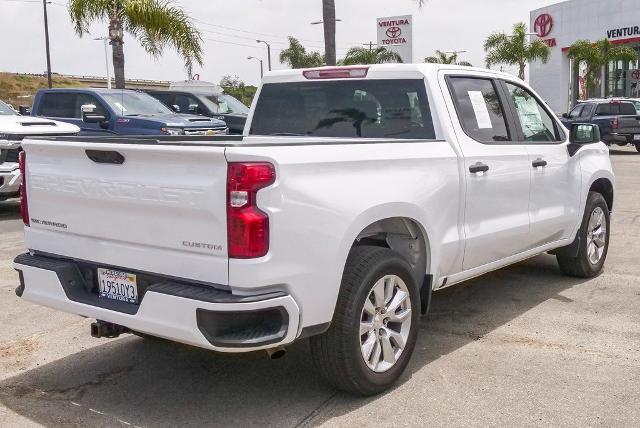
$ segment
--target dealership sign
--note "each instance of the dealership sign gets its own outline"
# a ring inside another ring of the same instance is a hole
[[[544,39],[546,37],[550,34],[553,28],[553,19],[551,15],[547,13],[543,13],[537,17],[534,23],[533,29],[537,36],[543,39],[543,41],[545,43],[550,47],[556,47],[557,43],[555,38]]]
[[[640,36],[640,26],[631,26],[629,27],[624,27],[607,30],[607,38],[610,39],[625,37],[636,36]]]
[[[404,63],[413,63],[412,30],[412,15],[406,15],[404,16],[396,16],[392,17],[378,18],[377,23],[377,44],[391,51],[398,53]]]

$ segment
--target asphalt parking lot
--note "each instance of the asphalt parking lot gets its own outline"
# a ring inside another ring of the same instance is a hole
[[[284,358],[270,362],[263,353],[235,356],[222,355],[181,345],[126,335],[116,339],[91,339],[88,320],[33,305],[14,296],[18,276],[11,267],[12,258],[24,250],[17,201],[0,202],[0,426],[201,426],[205,425],[248,426],[520,426],[524,425],[637,426],[640,420],[640,270],[637,255],[640,251],[640,157],[634,149],[612,149],[617,188],[610,251],[603,275],[588,281],[561,276],[553,256],[544,255],[434,294],[431,316],[422,319],[420,336],[414,357],[400,384],[381,396],[365,399],[342,394],[324,384],[314,371],[305,341],[292,347]]]

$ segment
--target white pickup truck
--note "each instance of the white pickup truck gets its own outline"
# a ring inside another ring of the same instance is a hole
[[[18,155],[21,150],[21,142],[25,137],[42,136],[67,136],[79,134],[80,129],[74,125],[45,119],[19,115],[13,108],[0,100],[0,201],[19,196],[20,174],[18,163]]]
[[[99,320],[91,326],[93,336],[114,336],[126,331],[151,335],[226,353],[265,350],[277,357],[294,341],[309,336],[313,359],[323,376],[342,390],[365,395],[378,393],[396,381],[408,363],[417,339],[420,313],[428,310],[431,292],[545,252],[555,253],[562,272],[588,278],[601,272],[607,252],[615,183],[607,148],[600,140],[597,126],[576,123],[569,132],[531,89],[512,76],[483,69],[427,64],[360,66],[272,72],[265,77],[249,115],[244,137],[65,138],[29,139],[23,143],[22,167],[26,178],[22,196],[27,252],[14,259],[21,283],[16,292],[25,300]]]

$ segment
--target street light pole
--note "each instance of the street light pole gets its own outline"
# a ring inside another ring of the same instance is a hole
[[[43,0],[43,5],[44,25],[45,37],[46,53],[47,71],[48,87],[52,89],[52,84],[51,65],[50,58],[49,35],[48,28],[47,5],[47,0]]]
[[[262,43],[266,45],[267,46],[268,64],[268,70],[270,71],[272,70],[271,59],[271,48],[269,43],[265,41],[261,40],[256,40],[257,43]]]
[[[110,70],[108,59],[108,49],[107,47],[109,38],[107,37],[97,37],[99,38],[94,38],[94,40],[102,40],[104,43],[105,62],[106,68],[107,84],[107,88],[110,89],[112,88]]]
[[[262,80],[264,72],[263,67],[263,60],[259,58],[251,56],[248,56],[247,59],[249,60],[254,59],[259,61],[260,63],[260,74]]]

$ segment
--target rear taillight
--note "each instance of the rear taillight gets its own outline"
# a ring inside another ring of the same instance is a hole
[[[610,120],[611,128],[613,129],[617,129],[619,125],[618,118],[614,118]]]
[[[21,202],[20,207],[21,214],[23,221],[26,226],[30,226],[27,197],[26,182],[26,154],[23,150],[19,154],[19,167],[21,175],[21,181],[19,189]]]
[[[267,254],[269,247],[269,219],[266,213],[257,208],[256,195],[259,190],[272,184],[275,180],[275,169],[271,163],[229,163],[227,175],[227,220],[228,254],[229,258],[254,258],[261,257]]]

